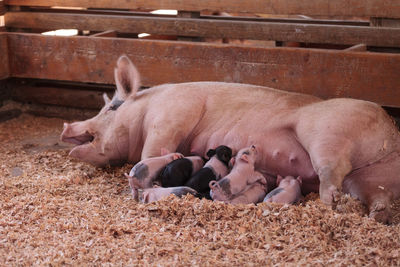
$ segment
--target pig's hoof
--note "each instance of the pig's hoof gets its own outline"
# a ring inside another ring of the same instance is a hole
[[[390,224],[391,222],[391,214],[390,209],[385,203],[381,202],[375,202],[370,208],[370,210],[369,217],[374,219],[378,222],[386,224]]]
[[[321,188],[320,191],[320,196],[321,200],[325,205],[332,206],[332,208],[335,208],[337,203],[339,200],[341,196],[341,194],[337,188],[336,186],[330,185],[325,189]]]

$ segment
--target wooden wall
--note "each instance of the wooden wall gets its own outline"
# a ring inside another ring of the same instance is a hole
[[[7,35],[6,33],[2,33],[0,32],[0,76],[0,80],[10,77],[9,68],[8,50]]]
[[[220,1],[210,0],[187,0],[183,1],[169,0],[164,1],[148,0],[138,0],[134,1],[118,0],[98,0],[94,1],[90,0],[6,0],[7,5],[32,6],[63,6],[74,7],[97,8],[122,9],[141,9],[145,10],[162,9],[170,9],[188,11],[217,10],[228,12],[260,13],[269,14],[291,14],[335,16],[381,17],[392,18],[400,18],[400,6],[397,0],[334,0],[304,0],[300,1],[286,0],[249,0],[245,1],[239,0]]]
[[[247,83],[272,87],[289,91],[312,94],[323,98],[350,97],[373,101],[386,106],[400,107],[400,27],[395,26],[400,17],[400,5],[398,1],[364,0],[305,0],[301,1],[285,0],[262,1],[258,0],[243,1],[189,0],[147,1],[105,0],[92,1],[86,0],[6,0],[5,16],[7,33],[0,34],[0,48],[9,53],[0,54],[0,79],[11,77],[28,82],[12,84],[15,91],[12,96],[19,101],[31,100],[38,103],[76,107],[84,105],[93,109],[100,108],[96,101],[101,101],[101,91],[109,91],[113,82],[113,69],[118,56],[127,54],[138,67],[144,86],[152,86],[156,84],[195,81],[218,81]],[[40,32],[63,28],[73,28],[79,30],[80,36],[66,37],[42,36]],[[147,12],[154,9],[179,9],[178,16],[153,15]],[[139,39],[137,33],[149,33],[169,40]],[[212,15],[214,10],[233,13],[220,16]],[[96,84],[101,87],[97,91],[91,84]],[[47,86],[40,85],[41,80],[46,80]],[[68,101],[68,96],[81,101]],[[285,47],[289,45],[297,45],[303,48]],[[57,10],[51,6],[61,6]]]

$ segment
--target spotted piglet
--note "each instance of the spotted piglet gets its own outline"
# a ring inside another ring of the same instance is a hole
[[[287,176],[283,178],[282,176],[278,175],[277,180],[278,187],[268,193],[264,199],[264,202],[270,202],[283,203],[292,204],[300,201],[303,197],[301,193],[301,188],[302,180],[300,176],[296,178],[292,176]]]
[[[231,148],[221,145],[223,146],[218,146],[215,150],[211,149],[207,152],[207,156],[209,159],[204,166],[204,167],[192,175],[192,176],[189,180],[185,185],[194,189],[198,192],[200,196],[211,200],[209,182],[213,180],[218,180],[227,175],[228,173],[228,165],[230,160],[232,156],[232,152]]]
[[[197,156],[190,156],[188,157],[180,158],[173,161],[166,165],[160,173],[158,179],[163,187],[175,187],[184,185],[190,178],[190,177],[204,166],[204,161],[201,157]]]
[[[254,170],[254,165],[256,161],[257,155],[257,151],[255,146],[252,146],[248,148],[241,149],[236,156],[232,171],[226,176],[222,179],[218,181],[211,181],[209,185],[211,189],[210,194],[213,200],[215,200],[227,202],[233,199],[238,195],[244,192],[249,189],[252,185],[258,182],[266,186],[267,184],[266,178],[259,172]]]
[[[137,189],[137,185],[133,186],[133,191],[135,191],[134,196],[135,194],[135,200],[136,200],[141,203],[149,203],[157,201],[172,194],[178,197],[182,197],[183,195],[190,194],[197,196],[197,192],[193,189],[189,187],[184,186],[174,187],[168,187],[166,188],[162,187],[158,187],[141,189]],[[130,183],[135,183],[135,181],[130,181]]]
[[[225,201],[225,203],[236,204],[252,204],[250,203],[256,204],[263,201],[263,200],[267,193],[267,185],[260,182],[255,182],[257,183],[252,184],[248,189],[243,192],[236,195],[233,199]]]
[[[136,164],[131,170],[129,174],[125,174],[129,181],[130,186],[132,190],[132,194],[134,198],[136,198],[134,189],[143,188],[149,188],[153,186],[153,182],[158,178],[159,173],[167,164],[176,159],[184,157],[181,153],[168,153],[170,152],[162,148],[161,152],[162,156],[158,157],[148,158],[141,161]]]

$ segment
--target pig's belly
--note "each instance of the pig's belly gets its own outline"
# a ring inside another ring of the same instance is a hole
[[[310,192],[318,192],[319,188],[319,179],[313,167],[308,153],[298,141],[294,133],[288,130],[273,132],[264,135],[264,138],[260,138],[259,143],[261,154],[262,155],[257,162],[256,167],[261,172],[267,174],[286,176],[290,175],[296,177],[301,176],[303,181],[302,188],[303,195]]]
[[[249,134],[245,134],[241,131],[216,131],[209,135],[204,134],[194,139],[192,145],[192,152],[199,152],[199,154],[204,156],[207,150],[222,145],[226,145],[232,148],[235,153],[245,147],[255,145],[258,151],[257,160],[255,168],[266,176],[269,182],[275,180],[277,175],[285,176],[289,175],[297,177],[301,176],[303,180],[302,189],[302,193],[318,192],[319,188],[319,179],[312,166],[310,158],[308,154],[303,147],[298,141],[294,133],[289,130],[272,130],[265,129],[259,132],[253,131]]]

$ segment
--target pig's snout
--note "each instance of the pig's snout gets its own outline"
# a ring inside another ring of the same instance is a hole
[[[209,182],[209,186],[211,190],[215,190],[215,189],[219,188],[219,185],[217,181],[213,180]]]

